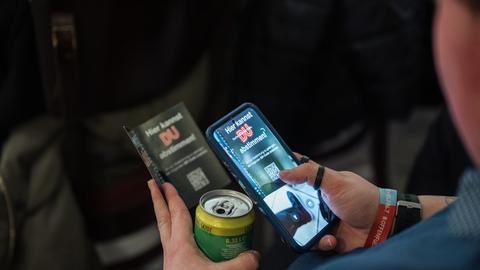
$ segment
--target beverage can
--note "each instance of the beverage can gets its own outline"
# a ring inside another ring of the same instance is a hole
[[[220,190],[213,190],[204,194],[200,199],[199,204],[196,209],[195,220],[194,233],[197,244],[204,254],[212,260],[216,262],[232,259],[242,252],[250,249],[252,241],[252,229],[254,218],[253,203],[246,195],[235,191],[222,189]]]

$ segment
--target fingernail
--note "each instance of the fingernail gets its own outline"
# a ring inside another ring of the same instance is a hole
[[[147,181],[147,185],[149,188],[150,189],[153,187],[151,186],[154,181],[153,179],[149,179],[151,180]]]
[[[328,246],[331,250],[334,246],[333,245],[333,243],[331,239],[327,239]]]
[[[283,170],[279,172],[279,177],[283,179],[288,173],[288,170]]]
[[[260,257],[260,253],[258,251],[254,250],[249,250],[248,252],[252,253],[254,255],[259,258]]]

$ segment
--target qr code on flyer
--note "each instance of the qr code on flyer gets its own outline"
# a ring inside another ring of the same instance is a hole
[[[276,164],[273,162],[271,163],[265,167],[264,168],[264,169],[272,181],[274,181],[279,178],[279,173],[280,171]]]
[[[191,185],[195,191],[197,191],[208,185],[210,183],[208,179],[203,171],[200,167],[197,168],[187,174],[186,176]]]

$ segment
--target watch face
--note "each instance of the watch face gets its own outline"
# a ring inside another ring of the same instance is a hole
[[[393,234],[396,234],[419,222],[421,219],[421,212],[422,208],[416,195],[408,194],[399,194],[397,204],[397,212],[395,221]]]
[[[399,194],[398,197],[397,203],[397,207],[404,207],[417,209],[421,210],[422,208],[417,196],[412,194]]]

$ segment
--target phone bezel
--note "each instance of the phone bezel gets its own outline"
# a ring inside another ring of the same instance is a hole
[[[254,191],[250,183],[225,152],[222,146],[218,143],[214,137],[214,131],[241,112],[249,108],[253,109],[277,139],[289,155],[294,159],[297,164],[300,164],[298,160],[288,146],[280,136],[257,106],[248,102],[241,105],[208,127],[206,131],[206,135],[207,141],[217,156],[226,168],[239,183],[249,197],[251,197],[255,203],[270,222],[283,239],[285,241],[297,252],[306,252],[317,242],[321,236],[325,235],[327,231],[336,221],[337,217],[326,226],[312,238],[309,242],[302,246],[295,241],[292,235],[290,235],[273,212],[264,201],[259,194]]]

